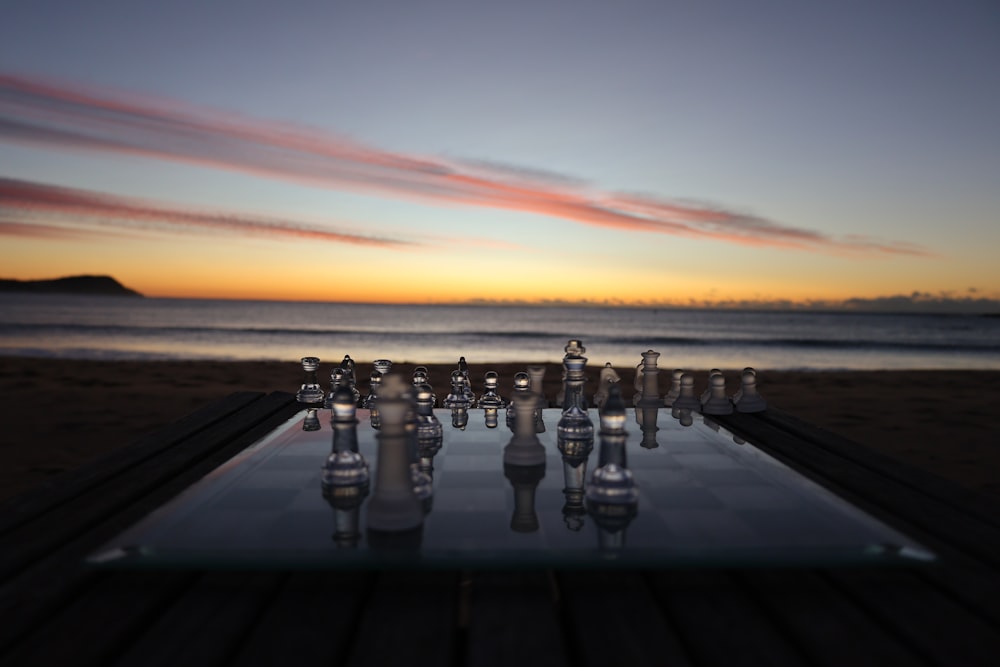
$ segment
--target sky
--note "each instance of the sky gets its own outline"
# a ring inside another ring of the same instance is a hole
[[[0,277],[22,279],[105,273],[149,296],[375,302],[567,302],[699,305],[946,303],[977,307],[1000,298],[1000,6],[995,2],[852,1],[821,3],[793,1],[507,2],[145,1],[0,0]]]

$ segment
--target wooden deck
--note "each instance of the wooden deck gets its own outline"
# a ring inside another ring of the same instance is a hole
[[[694,569],[624,572],[542,571],[504,572],[288,572],[94,571],[81,564],[87,554],[299,410],[291,395],[237,393],[87,467],[0,507],[0,664],[7,665],[475,665],[847,665],[994,665],[1000,652],[1000,505],[776,411],[720,419],[728,428],[938,552],[942,562],[928,567],[824,569]]]

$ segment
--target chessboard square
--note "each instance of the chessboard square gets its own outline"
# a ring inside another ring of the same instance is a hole
[[[765,483],[764,479],[755,471],[744,468],[726,468],[722,469],[699,469],[690,472],[698,480],[709,487],[720,486],[747,486],[760,485]]]
[[[686,453],[675,453],[674,458],[682,466],[693,469],[710,469],[741,468],[742,464],[734,459],[723,454],[711,453],[700,453],[696,454]]]
[[[660,438],[658,439],[664,449],[672,454],[698,454],[705,453],[706,449],[706,444],[703,438],[691,434],[687,429],[681,433],[677,434],[672,437]]]
[[[488,546],[491,540],[496,541],[496,535],[505,534],[509,529],[511,513],[495,511],[495,504],[489,510],[433,512],[424,523],[424,538],[427,543],[433,543],[435,547],[454,548],[461,547],[466,548]]]
[[[305,468],[286,470],[276,470],[256,469],[239,481],[239,488],[260,490],[273,489],[296,490],[313,483],[318,484],[321,476],[321,469],[318,465]]]
[[[877,533],[866,529],[861,525],[834,513],[818,512],[808,512],[795,508],[778,511],[759,509],[738,510],[737,513],[746,521],[752,524],[762,539],[773,542],[797,546],[855,546],[859,547],[869,541],[876,542],[880,541]]]
[[[317,467],[322,465],[330,453],[330,443],[325,443],[321,448],[313,447],[288,447],[281,451],[280,455],[269,457],[261,462],[258,468],[270,470],[296,470],[313,464]]]
[[[689,511],[716,509],[722,509],[725,504],[708,490],[699,486],[647,486],[639,488],[640,498],[644,504],[650,505],[660,511],[684,512]]]
[[[499,456],[490,454],[483,455],[479,454],[468,455],[464,454],[456,454],[452,452],[442,460],[440,468],[446,471],[477,471],[495,469],[502,469],[502,461]]]
[[[699,509],[681,510],[670,509],[657,512],[666,530],[671,535],[673,545],[679,547],[726,546],[742,547],[758,545],[761,541],[759,536],[750,525],[734,513]]]
[[[508,484],[500,467],[492,470],[441,470],[435,469],[434,476],[434,483],[435,489],[454,488],[502,488]]]
[[[465,487],[459,488],[447,487],[434,490],[434,503],[437,508],[447,507],[449,516],[467,513],[472,514],[488,512],[505,507],[507,492],[501,487]]]
[[[291,550],[332,548],[331,536],[335,529],[335,520],[333,511],[328,507],[324,511],[320,510],[310,511],[286,511],[264,531],[266,543],[280,549]]]
[[[448,456],[477,455],[489,454],[494,455],[502,452],[503,447],[506,443],[499,440],[461,439],[451,440],[447,445],[448,448],[446,452]]]
[[[630,468],[633,478],[640,489],[649,489],[665,487],[667,488],[680,487],[701,486],[693,471],[683,468],[650,470],[644,467],[634,467]]]
[[[724,502],[726,506],[740,510],[781,510],[796,505],[796,499],[790,494],[780,489],[766,486],[720,486],[710,490],[714,495]]]
[[[299,495],[300,486],[292,488],[247,488],[243,487],[231,489],[227,494],[208,506],[213,510],[237,510],[245,512],[251,519],[256,513],[264,511],[282,511]]]
[[[634,469],[645,468],[660,470],[680,469],[682,466],[672,455],[662,448],[658,448],[654,450],[629,450],[626,455],[629,467]]]
[[[206,552],[216,550],[247,549],[267,546],[266,532],[282,517],[283,511],[245,511],[238,509],[215,509],[190,516],[171,527],[168,541],[170,549],[195,549]]]

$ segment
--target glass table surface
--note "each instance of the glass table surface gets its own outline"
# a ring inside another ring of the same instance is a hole
[[[500,410],[499,427],[487,428],[483,410],[468,410],[468,424],[456,429],[449,409],[434,410],[444,428],[438,451],[423,449],[419,465],[432,478],[432,494],[423,501],[424,518],[420,528],[394,533],[367,530],[367,507],[376,492],[377,441],[368,410],[357,410],[358,422],[349,435],[371,470],[371,485],[351,497],[336,496],[323,486],[323,466],[346,427],[332,428],[329,411],[301,412],[91,555],[87,562],[98,567],[298,568],[372,569],[581,567],[590,569],[675,566],[832,565],[866,563],[914,563],[935,559],[927,549],[698,413],[682,424],[668,409],[627,412],[626,462],[638,489],[638,503],[609,513],[584,499],[585,490],[599,461],[601,437],[597,434],[591,450],[564,457],[557,443],[558,408],[543,410],[544,432],[536,433],[545,450],[545,466],[504,466],[504,449],[513,437]],[[597,410],[588,411],[599,434]]]

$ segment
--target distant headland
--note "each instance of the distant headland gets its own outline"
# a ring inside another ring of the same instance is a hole
[[[98,275],[82,275],[43,280],[30,280],[0,279],[0,292],[44,293],[48,294],[52,293],[90,295],[129,296],[142,297],[140,293],[124,286],[113,277]]]

